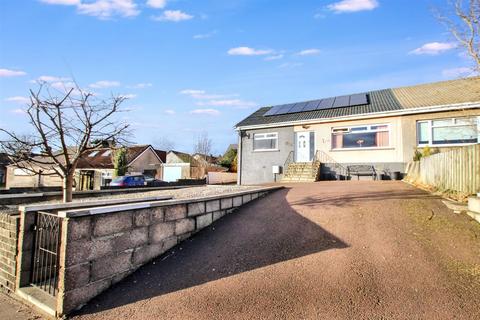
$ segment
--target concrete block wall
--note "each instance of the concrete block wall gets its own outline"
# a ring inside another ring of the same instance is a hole
[[[20,216],[4,213],[0,213],[0,289],[12,292],[15,290],[17,246],[19,228]]]
[[[266,194],[273,188],[262,189],[219,197],[201,198],[189,200],[174,200],[152,203],[147,206],[139,204],[136,209],[135,205],[99,208],[94,208],[90,210],[59,212],[66,217],[63,220],[60,259],[59,292],[56,309],[58,315],[66,314],[83,305],[109,287],[127,276],[146,263],[164,253],[179,243],[223,216],[232,212],[242,205]]]

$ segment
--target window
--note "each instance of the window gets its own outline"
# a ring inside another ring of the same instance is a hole
[[[332,128],[332,149],[368,148],[373,148],[390,147],[390,128],[389,124],[376,124],[372,125],[366,125],[351,127]]]
[[[479,142],[480,124],[477,117],[463,117],[461,118],[451,118],[417,121],[417,141],[419,146],[423,146],[427,145],[436,146],[462,144],[470,144]]]
[[[98,153],[98,151],[94,151],[92,152],[87,156],[90,157],[95,157]]]
[[[111,154],[111,150],[109,150],[105,151],[102,155],[102,157],[105,157],[110,155]]]
[[[260,134],[254,134],[253,143],[253,147],[254,151],[278,150],[278,133],[262,133]]]

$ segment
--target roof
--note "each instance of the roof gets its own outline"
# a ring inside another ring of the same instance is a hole
[[[166,156],[167,152],[162,150],[154,149],[154,150],[159,158],[165,163],[166,161]]]
[[[296,121],[332,119],[337,117],[361,115],[362,114],[380,114],[387,111],[404,110],[423,107],[467,103],[473,103],[480,102],[480,77],[472,77],[470,78],[423,84],[412,86],[378,90],[365,92],[369,97],[368,104],[356,106],[338,108],[324,109],[298,113],[293,113],[268,116],[263,115],[274,106],[262,107],[237,124],[236,127],[241,127],[259,125],[268,125],[280,123]]]
[[[174,154],[184,162],[186,163],[190,163],[191,162],[193,158],[190,154],[173,150],[171,150],[167,153],[172,153]]]
[[[77,168],[80,169],[85,169],[89,168],[96,169],[113,169],[114,167],[112,159],[111,148],[100,148],[100,149],[89,151],[84,154],[79,161]],[[130,163],[139,156],[147,149],[151,147],[150,145],[140,145],[136,146],[131,146],[126,148],[127,152],[127,163]],[[163,161],[162,157],[158,154],[165,151],[155,150],[156,153],[159,157]]]

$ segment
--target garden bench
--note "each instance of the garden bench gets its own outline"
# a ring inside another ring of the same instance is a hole
[[[347,170],[348,176],[352,176],[353,175],[357,176],[358,181],[360,177],[361,176],[371,176],[373,180],[377,180],[377,175],[375,169],[373,165],[350,165],[352,166],[347,166]]]

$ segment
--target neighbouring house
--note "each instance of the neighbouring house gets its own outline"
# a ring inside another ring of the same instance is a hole
[[[10,160],[6,153],[0,153],[0,187],[1,187],[5,186],[6,182],[7,172],[7,167],[10,163]]]
[[[456,147],[480,143],[480,76],[463,79],[387,89],[274,106],[262,107],[237,124],[236,129],[239,135],[238,184],[255,184],[272,182],[296,174],[288,168],[318,164],[320,173],[315,179],[321,178],[326,179],[337,177],[337,171],[351,165],[371,165],[386,178],[397,172],[404,173],[407,163],[412,160],[415,150],[427,147],[443,150]]]
[[[87,152],[79,160],[76,171],[75,186],[76,190],[97,190],[106,185],[113,179],[114,167],[111,148],[103,148]],[[125,148],[127,153],[127,171],[129,175],[140,174],[161,180],[163,177],[163,164],[166,160],[166,152],[160,150],[156,150],[150,145],[138,145]],[[19,168],[12,164],[7,167],[7,188],[27,188],[62,187],[62,179],[55,175],[38,175],[24,169]]]
[[[164,174],[163,176],[163,180],[168,182],[172,182],[176,181],[180,179],[202,179],[205,177],[204,162],[198,160],[193,156],[187,153],[172,150],[167,152],[166,157],[166,161],[163,167]]]
[[[103,186],[107,186],[113,178],[114,170],[114,166],[111,148],[104,148],[88,152],[81,158],[77,166],[77,190],[90,190],[99,189]],[[151,145],[134,145],[126,148],[127,168],[127,174],[132,175],[142,175],[160,180],[163,180],[163,169],[162,165],[166,162],[166,152],[154,149]]]

